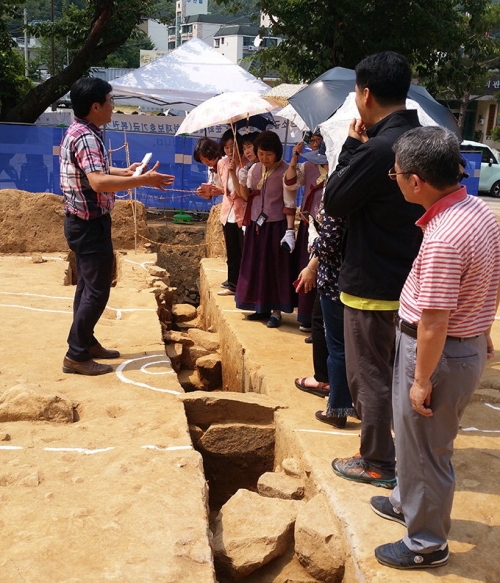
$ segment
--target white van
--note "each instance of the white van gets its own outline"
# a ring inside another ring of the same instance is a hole
[[[481,167],[479,181],[479,192],[488,193],[491,197],[500,198],[500,164],[498,152],[485,144],[464,140],[461,144],[460,148],[462,152],[476,152],[482,154]]]

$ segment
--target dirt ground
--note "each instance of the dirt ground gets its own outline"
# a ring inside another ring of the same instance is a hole
[[[209,583],[215,580],[207,530],[206,486],[199,454],[193,450],[181,401],[182,390],[165,357],[153,294],[146,282],[146,263],[157,261],[155,254],[134,251],[134,223],[129,204],[123,203],[123,223],[118,213],[113,221],[121,255],[120,278],[96,333],[104,346],[121,350],[114,373],[93,378],[61,373],[74,289],[63,285],[66,266],[60,199],[49,194],[38,197],[17,191],[0,191],[0,394],[21,383],[43,396],[58,395],[74,404],[77,422],[0,421],[0,583],[202,582]],[[373,547],[403,535],[400,526],[377,518],[368,508],[369,496],[386,493],[365,485],[352,484],[334,476],[329,465],[333,457],[353,454],[358,444],[359,425],[353,421],[344,432],[333,432],[314,419],[314,412],[322,407],[320,399],[293,389],[293,378],[311,374],[310,347],[304,344],[293,315],[285,315],[282,328],[269,330],[259,322],[246,323],[230,297],[216,296],[225,267],[221,258],[203,261],[202,300],[211,303],[214,327],[229,338],[225,351],[244,347],[246,373],[237,391],[248,389],[266,393],[285,408],[279,415],[281,440],[277,447],[277,459],[295,455],[308,467],[318,489],[325,491],[346,531],[352,555],[350,578],[345,581],[424,583],[438,575],[444,583],[472,582],[497,583],[500,579],[498,552],[500,525],[500,373],[500,323],[496,321],[494,335],[498,355],[488,363],[480,390],[467,410],[456,445],[457,490],[450,543],[454,559],[437,573],[399,573],[380,567],[373,557]],[[145,218],[138,225],[147,234]]]

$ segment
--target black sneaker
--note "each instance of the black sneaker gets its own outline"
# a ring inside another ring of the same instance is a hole
[[[385,566],[400,569],[436,568],[447,564],[449,559],[449,549],[447,544],[441,549],[425,554],[417,553],[410,550],[402,540],[398,541],[399,542],[382,545],[375,549],[375,555],[379,563]]]
[[[229,281],[227,280],[223,282],[219,285],[221,286],[219,287],[226,288],[230,287]]]
[[[370,503],[372,509],[375,513],[383,518],[393,521],[405,526],[405,519],[403,513],[396,510],[391,503],[389,497],[381,496],[375,496],[371,498]]]

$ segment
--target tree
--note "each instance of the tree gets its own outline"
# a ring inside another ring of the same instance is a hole
[[[70,3],[64,13],[64,17],[54,23],[48,22],[38,24],[32,29],[42,36],[53,36],[56,41],[62,44],[69,42],[69,49],[73,55],[71,62],[62,70],[43,83],[32,88],[23,97],[22,90],[18,90],[13,99],[5,99],[0,92],[1,101],[0,121],[33,123],[46,108],[69,90],[73,82],[88,72],[89,68],[103,63],[106,57],[123,45],[144,16],[156,3],[152,0],[87,0],[82,8]],[[3,0],[2,9],[5,15],[7,6],[10,10],[9,15],[14,15],[17,3],[13,0]],[[10,56],[3,57],[0,53],[0,67]],[[5,30],[0,30],[0,38],[6,38]],[[10,57],[15,51],[11,44]]]
[[[9,104],[18,103],[28,91],[31,85],[28,80],[24,77],[24,63],[15,43],[12,38],[9,26],[9,20],[18,14],[16,0],[3,0],[0,10],[0,120],[1,118],[1,111],[9,107]]]
[[[422,82],[429,91],[446,100],[456,100],[460,102],[460,108],[458,121],[459,127],[463,128],[467,106],[472,100],[480,97],[486,93],[486,81],[491,74],[490,70],[500,66],[500,39],[492,31],[500,27],[500,5],[489,0],[462,0],[457,7],[458,21],[454,39],[454,46],[450,46],[444,51],[435,51],[429,54],[428,58],[417,64],[416,70]]]
[[[406,56],[410,62],[421,60],[421,56],[446,46],[456,27],[458,16],[454,8],[456,0],[423,0],[404,3],[403,10],[401,0],[291,0],[261,0],[262,9],[271,19],[270,35],[284,37],[280,45],[260,51],[262,67],[279,69],[281,63],[286,63],[288,68],[286,81],[310,81],[332,67],[339,66],[353,68],[363,57],[383,50],[394,50]]]

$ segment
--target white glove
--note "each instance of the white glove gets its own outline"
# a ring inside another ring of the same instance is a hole
[[[308,252],[310,253],[312,250],[312,246],[314,242],[319,236],[318,232],[315,226],[314,221],[310,217],[308,228]]]
[[[281,240],[280,244],[281,248],[288,251],[292,253],[295,247],[295,234],[294,229],[287,229],[284,236]]]
[[[246,186],[247,185],[248,169],[249,168],[243,167],[239,169],[238,176],[239,183],[244,186]]]

